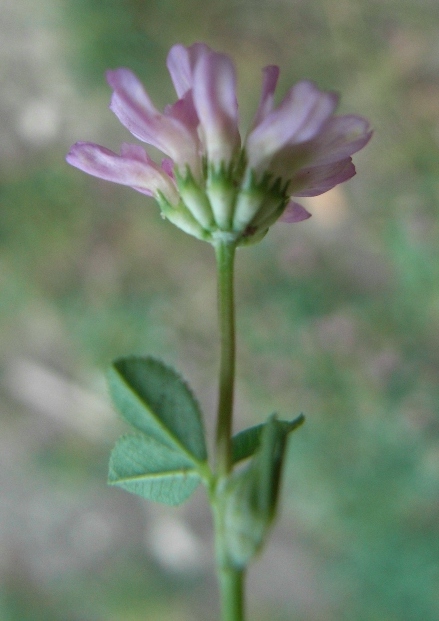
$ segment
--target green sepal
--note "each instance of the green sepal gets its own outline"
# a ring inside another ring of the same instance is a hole
[[[216,228],[214,217],[210,203],[202,184],[196,181],[189,167],[187,165],[183,175],[178,170],[174,171],[179,193],[184,204],[196,221],[202,228],[206,232],[210,232]]]
[[[155,197],[160,207],[162,216],[167,219],[176,226],[185,232],[201,240],[208,240],[210,236],[208,232],[204,229],[189,210],[182,200],[179,201],[178,205],[171,204],[167,198],[159,191]]]
[[[221,231],[230,232],[235,232],[232,226],[233,212],[234,204],[236,200],[236,183],[234,180],[234,170],[233,163],[227,165],[223,162],[218,166],[212,165],[208,166],[208,172],[206,184],[206,191],[215,219],[216,224]]]
[[[206,462],[207,455],[202,418],[198,404],[188,386],[174,370],[166,366],[162,362],[150,357],[132,357],[117,359],[113,364],[108,375],[110,393],[114,403],[124,419],[136,429],[161,444],[179,453],[193,463]]]
[[[247,431],[247,451],[241,451],[243,455],[256,446],[257,447],[249,464],[246,468],[232,474],[223,491],[223,536],[226,548],[226,562],[237,568],[244,568],[259,550],[263,544],[277,510],[282,469],[288,435],[304,421],[303,415],[291,422],[278,421],[274,415],[263,425]]]
[[[232,437],[232,459],[233,465],[252,456],[259,447],[262,433],[266,423],[262,423],[246,429],[238,433]],[[305,419],[304,415],[301,414],[292,421],[277,421],[279,425],[283,425],[288,431],[290,433],[302,425]]]
[[[183,454],[159,442],[153,438],[140,434],[122,436],[117,442],[110,456],[108,484],[119,486],[146,499],[171,505],[178,505],[185,501],[197,487],[201,480],[200,475],[194,467],[194,463]]]

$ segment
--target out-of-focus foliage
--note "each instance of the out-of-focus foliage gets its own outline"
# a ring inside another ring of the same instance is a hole
[[[307,424],[293,435],[283,497],[285,512],[264,556],[249,573],[251,621],[344,621],[436,621],[439,614],[439,5],[436,0],[257,0],[207,2],[200,0],[23,0],[3,4],[0,25],[0,402],[2,425],[0,444],[0,617],[6,621],[182,621],[213,618],[214,579],[208,559],[211,549],[209,516],[199,493],[193,506],[167,515],[105,484],[109,449],[123,428],[107,403],[103,371],[112,358],[129,353],[157,355],[182,371],[191,381],[205,409],[209,430],[215,406],[217,357],[214,267],[210,248],[189,238],[161,220],[154,202],[130,190],[92,179],[66,166],[63,159],[72,141],[92,140],[113,148],[131,138],[107,109],[110,93],[102,73],[108,68],[127,65],[139,74],[158,107],[174,98],[164,63],[170,45],[202,40],[236,58],[243,125],[249,120],[259,97],[261,66],[275,63],[281,65],[280,93],[298,79],[309,78],[342,94],[340,110],[369,117],[376,132],[369,146],[355,158],[359,175],[343,187],[308,203],[313,219],[298,225],[276,225],[259,245],[239,251],[237,280],[239,337],[237,429],[263,421],[275,409],[283,419],[305,412]]]

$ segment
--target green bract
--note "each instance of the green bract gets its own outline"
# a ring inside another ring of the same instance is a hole
[[[290,433],[303,423],[305,417],[301,416],[291,422],[280,421],[273,415],[266,424],[251,428],[235,437],[234,445],[235,457],[246,457],[257,447],[250,462],[246,468],[231,475],[224,487],[221,502],[224,503],[222,511],[223,521],[221,525],[225,549],[223,563],[242,570],[261,548],[276,513],[287,438]]]

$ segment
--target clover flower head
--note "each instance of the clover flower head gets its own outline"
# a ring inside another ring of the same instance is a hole
[[[159,149],[165,156],[160,164],[156,163],[139,144],[123,144],[119,155],[95,143],[79,142],[72,146],[67,158],[70,164],[94,176],[125,185],[156,199],[164,216],[184,231],[206,241],[228,240],[232,243],[243,244],[260,240],[276,220],[299,222],[311,216],[294,198],[316,196],[351,178],[356,172],[350,156],[366,145],[372,135],[367,120],[356,115],[334,116],[338,100],[334,93],[320,91],[311,81],[301,81],[289,90],[279,105],[274,106],[274,95],[280,69],[270,65],[263,70],[262,92],[256,113],[247,135],[243,141],[239,132],[235,66],[227,55],[215,52],[202,42],[190,46],[174,45],[169,52],[167,64],[178,98],[161,113],[154,105],[138,79],[129,69],[122,68],[107,72],[107,80],[113,91],[110,107],[123,125],[139,140]]]

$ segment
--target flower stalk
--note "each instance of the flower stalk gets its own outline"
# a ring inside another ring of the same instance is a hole
[[[216,451],[216,463],[217,473],[219,477],[227,476],[231,468],[231,444],[235,374],[235,362],[236,354],[235,331],[234,286],[234,261],[236,246],[234,242],[219,240],[215,245],[218,283],[218,314],[220,338],[220,354],[219,393],[215,447]]]

